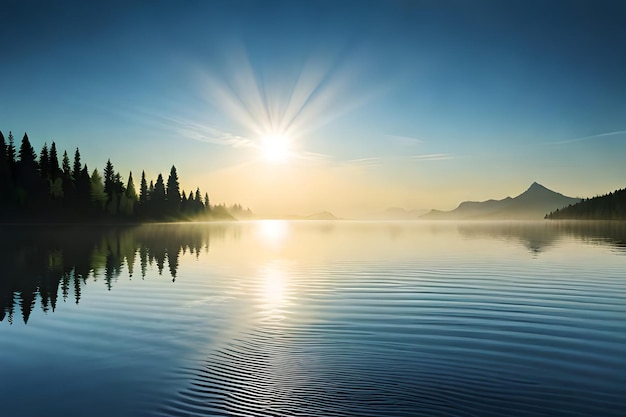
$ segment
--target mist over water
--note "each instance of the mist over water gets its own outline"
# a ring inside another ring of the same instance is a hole
[[[97,228],[3,226],[0,230],[0,400],[4,416],[312,416],[555,416],[619,416],[626,407],[626,225],[622,223],[538,222],[330,222],[273,220],[231,223],[168,224],[107,229]]]

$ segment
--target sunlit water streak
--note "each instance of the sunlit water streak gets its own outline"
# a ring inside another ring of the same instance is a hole
[[[71,415],[171,416],[621,416],[626,408],[626,258],[623,224],[596,228],[577,225],[412,223],[294,222],[269,221],[222,224],[145,227],[104,233],[91,248],[90,276],[78,277],[76,262],[84,257],[71,243],[56,241],[34,251],[27,237],[3,248],[7,275],[3,275],[0,297],[14,294],[13,312],[0,323],[0,402],[5,416]],[[44,299],[53,299],[56,287],[56,307],[43,314]],[[57,282],[51,271],[69,269]],[[34,299],[32,314],[21,310]]]

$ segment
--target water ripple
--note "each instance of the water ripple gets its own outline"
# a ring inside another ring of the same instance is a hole
[[[306,320],[293,311],[295,307],[285,307],[283,320],[266,322],[257,316],[230,340],[215,347],[195,369],[190,383],[158,410],[162,416],[456,416],[619,416],[626,407],[626,286],[619,276],[604,275],[591,282],[584,278],[552,276],[540,280],[534,270],[527,274],[505,269],[480,274],[475,270],[412,268],[398,265],[391,271],[379,263],[355,264],[344,262],[326,270],[318,265],[291,277],[293,285],[301,285],[307,297],[304,303],[314,319]],[[296,295],[290,294],[291,304],[297,304]]]

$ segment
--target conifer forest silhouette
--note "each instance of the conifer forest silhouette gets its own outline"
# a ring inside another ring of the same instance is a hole
[[[166,182],[161,173],[156,179],[148,181],[143,170],[137,191],[132,171],[125,182],[109,158],[101,174],[96,168],[91,173],[86,164],[82,164],[80,150],[76,147],[72,163],[66,150],[60,158],[54,141],[50,146],[44,144],[38,157],[25,132],[18,150],[11,131],[6,139],[0,131],[0,222],[19,222],[42,221],[65,222],[127,222],[231,219],[231,215],[225,205],[211,205],[207,191],[202,193],[198,186],[195,190],[181,191],[176,167],[172,166]],[[241,205],[234,204],[232,210],[243,212]]]

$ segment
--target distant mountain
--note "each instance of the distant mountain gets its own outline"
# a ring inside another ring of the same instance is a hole
[[[436,220],[534,220],[543,219],[545,215],[559,208],[578,203],[580,199],[565,196],[534,182],[526,191],[514,198],[508,197],[501,200],[489,200],[481,202],[470,201],[461,203],[456,209],[449,211],[432,210],[421,218],[423,219]]]
[[[391,207],[380,213],[374,215],[374,219],[385,220],[417,220],[429,210],[421,210],[415,209],[411,210],[407,210],[403,208],[395,207]]]
[[[304,219],[309,220],[337,220],[339,219],[330,212],[326,211],[321,212],[309,215],[304,217]]]
[[[326,211],[321,212],[312,214],[304,216],[296,215],[289,215],[283,216],[280,218],[287,220],[340,220],[330,212]]]
[[[571,219],[594,220],[626,220],[626,188],[618,190],[605,195],[583,200],[570,206],[555,210],[548,214],[545,218],[552,219]]]

